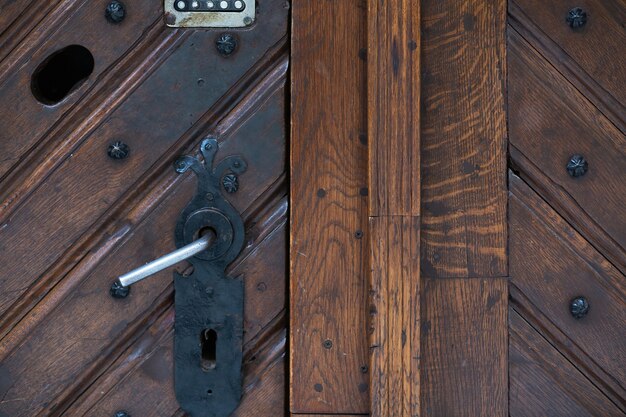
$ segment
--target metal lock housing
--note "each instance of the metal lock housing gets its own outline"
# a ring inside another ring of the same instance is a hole
[[[164,0],[164,8],[166,19],[166,24],[171,27],[192,27],[215,28],[227,28],[246,27],[252,25],[255,19],[256,0]]]

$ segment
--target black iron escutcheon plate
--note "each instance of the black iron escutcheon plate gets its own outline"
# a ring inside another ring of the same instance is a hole
[[[195,270],[187,277],[174,273],[175,295],[175,393],[180,406],[194,417],[227,417],[238,407],[242,393],[242,358],[244,287],[241,277],[226,277],[225,269],[241,251],[244,241],[244,227],[242,217],[222,195],[222,178],[227,175],[239,175],[246,170],[246,162],[238,156],[229,156],[213,166],[213,161],[219,145],[215,138],[209,138],[202,141],[200,150],[204,158],[204,165],[198,158],[186,156],[176,161],[176,172],[183,173],[190,169],[198,176],[197,194],[181,213],[175,233],[177,247],[181,247],[197,239],[199,230],[208,227],[215,232],[215,240],[208,249],[189,260]],[[203,346],[203,338],[207,331],[213,331],[217,337],[213,348],[206,349],[212,360],[207,363]]]

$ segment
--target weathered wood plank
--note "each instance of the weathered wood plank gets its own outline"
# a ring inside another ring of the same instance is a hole
[[[557,24],[548,23],[551,27],[547,32],[543,31],[539,21],[531,19],[516,2],[509,0],[508,5],[508,32],[509,36],[514,30],[518,33],[535,49],[559,72],[602,112],[617,128],[626,134],[626,103],[618,101],[613,95],[609,94],[598,81],[590,74],[570,55],[563,49],[549,33],[554,30],[562,33],[564,27],[558,28],[565,20],[561,14],[563,20]],[[588,42],[587,35],[580,33],[575,33],[566,25],[571,41],[577,42]],[[615,41],[617,37],[602,33],[604,47]],[[605,2],[604,7],[612,3],[614,7],[620,7],[617,2]],[[620,59],[624,54],[613,53],[612,56]],[[619,46],[613,45],[615,51]],[[567,8],[561,7],[561,12]],[[548,7],[553,6],[551,1]],[[597,17],[591,16],[594,21]],[[615,26],[609,30],[615,30]],[[509,108],[511,112],[516,110]],[[603,78],[607,76],[603,74]]]
[[[557,326],[569,339],[562,349],[567,351],[569,345],[574,345],[591,358],[593,362],[609,375],[600,386],[618,385],[623,391],[626,387],[626,371],[623,366],[626,360],[626,278],[565,221],[544,201],[516,176],[510,175],[511,194],[510,205],[510,256],[511,282],[528,298],[528,302],[544,314],[548,321]],[[586,297],[590,305],[589,315],[578,321],[569,313],[569,304],[572,299],[581,295]],[[577,362],[585,362],[585,355],[581,355]]]
[[[419,217],[385,216],[370,218],[371,264],[371,303],[370,312],[372,331],[370,350],[371,358],[371,416],[411,417],[419,414],[420,374],[420,286],[419,263]]]
[[[0,413],[22,416],[54,414],[71,403],[110,363],[156,315],[163,306],[172,303],[172,271],[163,271],[146,281],[133,286],[130,296],[122,301],[109,296],[108,289],[114,277],[143,262],[169,252],[174,248],[173,229],[180,212],[195,192],[195,177],[188,175],[183,178],[176,175],[170,166],[170,176],[152,190],[156,195],[165,190],[169,192],[165,198],[147,197],[149,204],[159,204],[143,218],[126,217],[112,234],[125,236],[122,242],[114,241],[114,250],[107,252],[88,270],[69,274],[0,344],[0,371],[7,384],[2,386],[5,392],[0,393],[7,401],[0,404]],[[235,121],[227,121],[233,128],[222,136],[218,160],[233,153],[240,154],[249,164],[249,169],[240,179],[240,190],[230,200],[241,211],[246,210],[247,245],[231,273],[236,276],[245,273],[246,297],[244,317],[246,329],[244,343],[254,336],[269,320],[284,308],[285,294],[286,205],[284,193],[272,191],[277,181],[284,180],[284,89],[282,83],[268,85],[270,96],[245,111],[236,112]],[[252,203],[261,195],[266,210],[259,209],[260,202]],[[269,197],[264,194],[266,189],[272,190]],[[258,147],[270,150],[258,153]]]
[[[548,2],[541,0],[511,0],[513,10],[517,17],[532,23],[556,45],[552,47],[566,65],[575,65],[580,67],[586,75],[600,85],[606,94],[613,96],[620,104],[622,113],[626,104],[626,57],[623,52],[626,41],[626,31],[624,31],[624,22],[626,18],[626,5],[625,1],[587,0],[576,3],[569,0],[553,0]],[[581,7],[587,14],[587,21],[581,28],[574,30],[568,25],[565,19],[569,10],[575,7]]]
[[[506,124],[504,95],[506,78],[505,35],[506,1],[473,0],[462,2],[454,0],[423,0],[422,4],[421,85],[422,115],[421,119],[422,225],[421,233],[422,271],[430,277],[484,277],[507,276],[506,244],[507,240],[506,213]]]
[[[172,375],[174,366],[173,343],[174,309],[170,308],[159,320],[144,333],[138,341],[121,354],[119,359],[107,370],[71,408],[72,415],[81,416],[114,416],[116,411],[124,410],[131,415],[147,415],[170,416],[188,415],[181,410],[176,399]],[[285,367],[286,323],[285,317],[281,315],[281,319],[267,329],[260,343],[250,343],[244,346],[245,359],[244,372],[244,393],[240,404],[232,417],[257,416],[286,416],[286,371]]]
[[[597,416],[616,417],[625,415],[607,397],[553,346],[536,331],[512,308],[509,313],[510,321],[510,417],[543,416],[548,415],[556,417],[574,416],[587,417]]]
[[[295,413],[367,413],[369,409],[368,394],[368,375],[362,372],[367,365],[366,300],[366,241],[363,230],[367,227],[365,108],[365,62],[359,58],[359,51],[365,49],[365,2],[358,0],[340,1],[323,0],[294,2],[292,12],[292,61],[291,199],[291,281],[290,285],[291,303],[290,363],[291,411]]]
[[[105,19],[102,3],[88,1],[75,8],[66,8],[62,21],[63,30],[57,30],[44,39],[36,39],[37,32],[33,34],[19,46],[28,49],[7,66],[3,66],[0,72],[0,95],[4,98],[0,114],[0,122],[4,127],[0,132],[0,179],[32,147],[42,141],[42,138],[55,123],[61,119],[94,88],[103,88],[103,80],[107,84],[117,84],[124,80],[124,76],[119,76],[115,79],[110,79],[104,76],[127,54],[141,55],[142,48],[137,48],[136,43],[161,16],[161,6],[149,0],[141,0],[133,4],[132,11],[121,25],[114,26]],[[60,49],[73,44],[82,45],[93,54],[95,65],[93,72],[80,86],[58,105],[47,106],[37,101],[31,92],[31,77],[37,67],[49,56]],[[95,104],[87,102],[87,107]]]
[[[369,184],[369,216],[392,215],[420,215],[420,166],[419,162],[420,148],[419,138],[420,94],[420,1],[402,0],[389,5],[378,1],[368,1],[368,94]]]
[[[368,2],[368,124],[369,149],[368,168],[369,178],[370,286],[370,331],[371,415],[376,416],[410,417],[419,414],[420,375],[419,370],[420,340],[419,336],[420,276],[419,270],[420,184],[420,49],[420,2],[402,0],[392,6],[375,1]]]
[[[55,283],[59,278],[53,271],[66,263],[73,264],[84,255],[84,251],[63,260],[63,256],[72,246],[85,233],[89,234],[115,209],[122,209],[129,196],[138,191],[135,187],[147,177],[158,174],[149,169],[171,169],[171,163],[182,150],[199,136],[215,128],[218,115],[211,111],[213,104],[219,108],[218,100],[235,83],[284,36],[286,15],[282,2],[275,1],[266,5],[268,30],[241,32],[240,41],[257,45],[248,54],[242,53],[239,61],[200,60],[195,67],[193,80],[187,76],[189,63],[202,51],[215,51],[214,34],[196,31],[149,77],[76,149],[65,157],[62,164],[33,192],[0,228],[0,261],[4,266],[0,276],[0,315],[6,315],[7,310],[17,310],[23,299],[37,298],[48,283]],[[106,150],[110,143],[121,138],[131,147],[131,155],[125,160],[114,160],[106,156]],[[251,151],[253,158],[281,158],[284,151],[281,146],[265,148],[267,154]],[[219,88],[208,89],[198,82],[198,77],[220,76]],[[257,130],[256,135],[282,128],[282,124],[264,124]],[[233,101],[237,102],[241,97],[234,96]]]
[[[507,306],[508,292],[506,279],[434,279],[430,278],[423,281],[423,289],[421,301],[422,330],[421,361],[422,417],[469,417],[482,416],[503,417],[508,416],[508,403]]]
[[[509,127],[512,160],[521,175],[530,181],[539,193],[596,246],[600,248],[615,263],[626,271],[626,218],[623,214],[623,197],[626,193],[626,186],[623,180],[626,169],[626,136],[617,128],[563,76],[514,30],[509,32],[509,106],[510,110]],[[565,168],[569,158],[575,154],[582,154],[590,166],[586,175],[576,178],[571,177]]]

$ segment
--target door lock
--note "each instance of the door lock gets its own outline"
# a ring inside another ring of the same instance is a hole
[[[246,27],[252,25],[255,19],[256,0],[164,0],[164,7],[166,19],[166,24],[171,27],[195,27],[218,28],[227,28]]]
[[[238,405],[242,394],[242,366],[244,286],[241,277],[226,277],[225,268],[240,254],[244,241],[244,225],[241,216],[223,196],[222,189],[234,192],[236,188],[229,187],[247,167],[245,162],[240,156],[230,156],[213,165],[218,146],[216,138],[209,138],[202,141],[200,148],[204,163],[199,158],[188,156],[181,157],[175,164],[176,171],[181,174],[191,169],[198,177],[197,192],[182,212],[176,225],[175,236],[177,250],[119,277],[115,284],[125,288],[187,258],[192,265],[194,270],[188,277],[174,272],[175,304],[175,391],[180,406],[194,417],[224,417],[230,415]]]

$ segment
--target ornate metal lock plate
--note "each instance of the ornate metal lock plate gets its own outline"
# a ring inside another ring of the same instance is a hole
[[[176,245],[180,248],[196,240],[203,234],[214,234],[211,246],[188,261],[193,265],[193,273],[187,277],[174,272],[175,298],[175,386],[176,396],[182,408],[195,417],[227,417],[238,406],[242,393],[242,356],[244,287],[241,277],[227,277],[224,270],[241,251],[244,241],[244,227],[242,217],[223,196],[222,191],[235,192],[238,186],[238,175],[246,171],[246,162],[238,156],[230,156],[212,166],[219,145],[214,138],[202,140],[200,150],[204,158],[204,164],[196,157],[186,156],[177,161],[176,170],[181,174],[191,169],[198,177],[197,191],[195,196],[182,212],[175,230]]]

